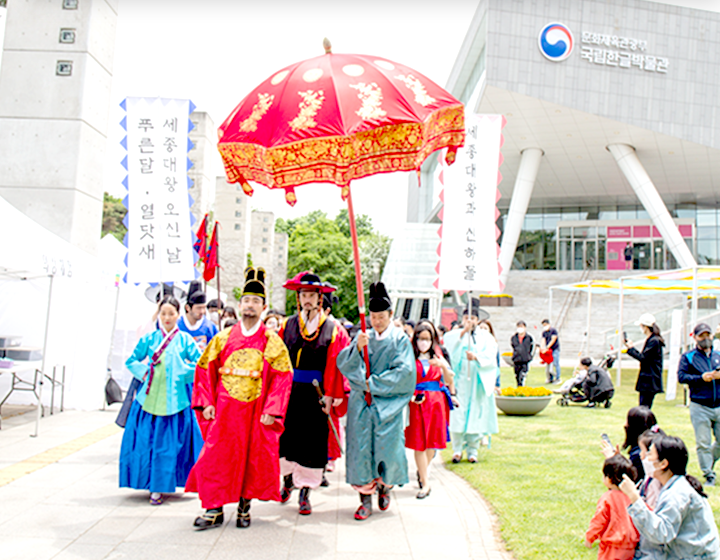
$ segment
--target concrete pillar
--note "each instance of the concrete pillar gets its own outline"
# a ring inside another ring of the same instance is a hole
[[[509,272],[511,267],[526,213],[535,183],[543,151],[538,148],[527,148],[521,152],[521,160],[513,190],[510,206],[503,230],[503,236],[499,261],[502,268],[500,278],[501,285],[506,285]]]
[[[662,236],[664,241],[676,259],[681,268],[691,268],[696,266],[696,262],[690,250],[685,243],[678,229],[652,181],[639,160],[634,148],[626,144],[612,144],[607,146],[608,151],[612,154],[620,168],[655,225]]]

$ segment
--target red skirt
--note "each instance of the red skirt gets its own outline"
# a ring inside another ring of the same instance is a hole
[[[420,404],[410,402],[409,424],[405,429],[405,447],[417,451],[424,451],[428,449],[445,449],[447,441],[449,414],[445,393],[438,391],[426,391],[425,400]]]

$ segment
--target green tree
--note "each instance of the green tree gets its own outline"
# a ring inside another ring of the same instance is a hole
[[[352,321],[358,321],[356,289],[352,250],[347,210],[343,210],[334,220],[329,219],[326,214],[320,211],[314,211],[305,216],[289,220],[276,220],[276,230],[288,233],[289,238],[288,255],[288,273],[291,277],[304,270],[311,270],[338,288],[336,293],[340,300],[333,310],[336,317],[345,317]],[[370,283],[380,280],[390,246],[390,239],[374,231],[371,219],[364,215],[357,218],[356,223],[358,231],[364,286],[366,291]],[[289,315],[297,312],[297,301],[295,292],[288,292],[286,310]]]
[[[122,199],[113,197],[106,192],[103,194],[103,207],[102,230],[102,235],[111,234],[122,242],[127,231],[122,222],[127,212],[127,210],[122,203]]]

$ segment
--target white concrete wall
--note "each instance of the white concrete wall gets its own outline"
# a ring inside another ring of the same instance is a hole
[[[93,253],[97,250],[101,231],[104,150],[106,145],[117,11],[116,0],[86,0],[79,2],[78,10],[64,10],[60,1],[38,0],[31,2],[11,2],[8,7],[2,66],[0,70],[0,195],[26,214],[71,243]],[[56,63],[61,60],[73,62],[72,76],[56,76]],[[75,44],[59,43],[60,29],[76,29]]]

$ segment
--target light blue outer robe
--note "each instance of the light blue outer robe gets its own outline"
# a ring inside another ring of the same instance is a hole
[[[346,481],[359,487],[381,477],[386,485],[404,484],[408,482],[408,469],[404,442],[403,412],[414,393],[416,382],[416,363],[410,340],[403,331],[391,324],[385,338],[378,340],[374,330],[369,330],[370,337],[368,346],[371,374],[368,380],[373,403],[368,406],[364,397],[366,386],[366,369],[362,354],[358,352],[356,337],[338,356],[337,365],[351,386],[347,417]]]
[[[498,433],[497,415],[494,396],[494,389],[499,370],[498,361],[498,346],[496,340],[488,331],[476,329],[474,342],[469,334],[460,337],[461,330],[457,329],[449,332],[444,336],[444,343],[451,357],[452,367],[455,374],[454,381],[457,396],[460,406],[450,412],[450,433],[483,435]],[[468,362],[465,354],[468,350],[474,353],[479,361]]]

